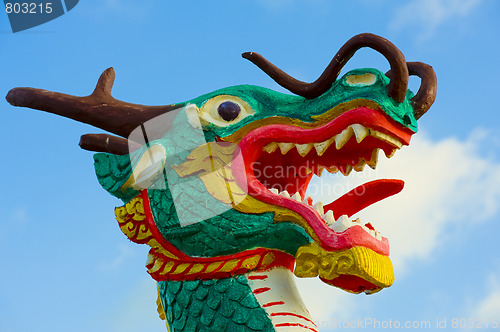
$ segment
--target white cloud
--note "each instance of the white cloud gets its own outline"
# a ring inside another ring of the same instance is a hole
[[[327,203],[352,189],[358,185],[374,179],[389,178],[405,180],[405,187],[402,192],[378,203],[357,214],[364,223],[370,222],[389,239],[391,246],[391,258],[398,277],[409,271],[411,264],[415,259],[427,260],[438,247],[453,239],[454,231],[461,227],[471,227],[475,224],[483,222],[494,215],[499,210],[500,194],[500,163],[482,157],[479,153],[479,147],[485,144],[487,135],[480,131],[476,131],[463,141],[453,137],[437,141],[431,139],[423,133],[413,136],[410,146],[404,148],[389,160],[380,153],[377,170],[366,169],[363,173],[353,173],[347,178],[339,174],[323,176],[320,180],[314,178],[309,187],[310,191],[318,190],[319,194],[314,196],[315,200]],[[333,289],[316,279],[306,284],[299,280],[298,285],[304,300],[315,320],[327,320],[332,317],[349,320],[349,314],[357,309],[351,294],[339,294],[339,290]],[[500,312],[500,286],[496,288],[478,307],[478,313],[485,316]]]
[[[459,227],[468,227],[485,220],[498,211],[500,198],[500,164],[492,160],[488,160],[479,155],[479,148],[486,138],[479,130],[463,141],[451,137],[440,141],[433,141],[422,132],[414,136],[409,147],[405,147],[389,160],[380,152],[377,170],[366,169],[363,173],[352,173],[347,179],[338,174],[332,175],[328,174],[319,181],[313,179],[310,186],[311,192],[314,187],[322,194],[315,197],[326,204],[360,184],[374,179],[389,178],[405,180],[405,187],[402,192],[365,209],[357,214],[365,223],[370,222],[391,241],[391,257],[396,268],[401,270],[410,259],[426,259],[438,245],[445,230],[452,231]],[[331,187],[334,192],[332,196]]]
[[[475,314],[473,317],[477,317],[481,321],[490,321],[498,319],[498,314],[500,311],[500,289],[496,289],[491,293],[479,304]]]
[[[399,31],[408,26],[413,26],[417,27],[420,33],[419,40],[424,40],[429,38],[433,35],[437,28],[447,21],[467,16],[476,7],[480,4],[482,0],[414,0],[409,2],[397,9],[395,17],[389,25],[389,29],[395,31]]]
[[[486,282],[488,294],[482,299],[478,301],[470,311],[471,311],[470,317],[473,317],[476,321],[481,323],[497,321],[497,325],[500,321],[500,315],[499,317],[500,309],[500,274],[491,274]]]
[[[348,293],[324,283],[318,278],[296,278],[296,283],[303,300],[313,319],[321,331],[335,323],[339,320],[349,320],[355,312],[356,302],[353,294]]]

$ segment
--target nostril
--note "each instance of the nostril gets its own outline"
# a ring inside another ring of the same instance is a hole
[[[407,114],[406,113],[403,117],[403,121],[406,126],[407,124],[407,126],[411,124],[412,121],[411,120],[410,116]]]

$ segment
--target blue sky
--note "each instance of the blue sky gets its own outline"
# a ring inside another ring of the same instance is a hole
[[[392,287],[372,296],[347,294],[314,280],[300,280],[299,285],[314,319],[321,322],[320,331],[333,331],[334,324],[367,319],[420,322],[446,319],[449,330],[454,318],[472,319],[475,325],[500,320],[500,264],[498,235],[500,231],[500,111],[497,101],[500,71],[497,61],[500,50],[500,2],[491,0],[328,1],[324,0],[184,1],[86,0],[56,20],[24,32],[11,33],[6,14],[0,14],[0,95],[5,96],[12,87],[29,86],[76,95],[90,94],[101,72],[112,65],[117,73],[113,94],[116,98],[135,103],[161,105],[187,100],[218,88],[239,84],[253,84],[284,91],[263,73],[239,55],[247,50],[259,52],[300,80],[312,81],[319,75],[341,45],[356,33],[371,32],[387,37],[403,51],[407,61],[422,61],[432,65],[438,75],[438,97],[432,109],[419,121],[420,130],[409,145],[388,161],[383,157],[377,171],[342,180],[328,175],[314,182],[320,197],[328,197],[328,182],[349,186],[368,177],[402,178],[407,184],[402,193],[367,209],[362,214],[388,237],[397,279]],[[4,100],[0,102],[2,164],[0,210],[0,331],[165,331],[155,311],[155,284],[144,268],[148,248],[130,243],[118,229],[112,209],[121,203],[102,190],[94,176],[92,154],[77,147],[80,135],[100,130],[66,119],[32,110],[14,108]],[[370,50],[360,50],[343,70],[370,66],[384,71],[389,68],[385,58]],[[417,78],[410,85],[418,88]]]

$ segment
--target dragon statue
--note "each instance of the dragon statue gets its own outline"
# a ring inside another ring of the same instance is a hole
[[[280,85],[294,94],[288,95],[257,86],[243,85],[224,88],[181,103],[163,106],[146,106],[119,101],[110,95],[115,75],[111,67],[102,74],[93,93],[85,98],[31,88],[14,88],[6,95],[10,104],[46,111],[89,124],[116,135],[100,134],[83,135],[80,142],[82,148],[100,153],[94,154],[96,175],[102,187],[125,203],[114,210],[120,228],[131,241],[150,246],[147,264],[148,273],[157,281],[158,311],[170,331],[313,331],[318,329],[298,294],[293,277],[318,277],[325,283],[353,293],[374,293],[393,284],[394,274],[389,255],[389,242],[372,225],[350,217],[364,208],[402,190],[403,181],[383,179],[367,182],[326,205],[304,195],[313,174],[320,176],[323,170],[348,176],[351,171],[361,172],[365,165],[375,169],[380,149],[389,158],[404,145],[408,145],[411,137],[417,130],[417,120],[432,106],[436,93],[436,77],[432,67],[420,62],[406,62],[402,53],[389,40],[367,33],[355,36],[344,44],[318,79],[311,83],[302,82],[288,75],[257,53],[244,53],[243,57],[253,62]],[[391,69],[385,74],[375,69],[355,69],[338,78],[341,68],[362,47],[372,48],[386,57]],[[410,75],[418,76],[422,82],[415,95],[407,87]]]

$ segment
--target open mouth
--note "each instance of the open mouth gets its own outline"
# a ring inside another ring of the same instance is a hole
[[[313,128],[304,128],[299,126],[284,124],[274,124],[261,127],[250,132],[238,143],[244,160],[249,194],[260,201],[285,208],[297,213],[303,220],[301,224],[315,241],[326,251],[339,251],[359,247],[365,247],[382,256],[389,256],[389,242],[373,226],[370,222],[363,223],[358,219],[352,220],[351,216],[368,206],[401,191],[404,184],[402,180],[384,179],[369,182],[355,188],[344,195],[327,204],[315,202],[309,197],[304,196],[313,174],[320,176],[323,171],[348,176],[352,171],[361,172],[366,165],[375,169],[380,149],[388,158],[404,145],[408,145],[413,132],[397,123],[382,112],[368,108],[360,107],[343,113],[333,120]]]

